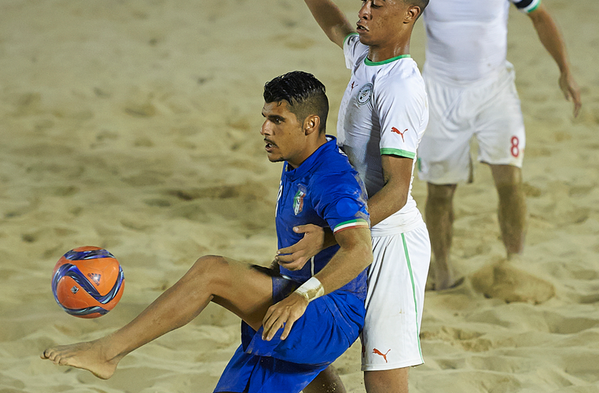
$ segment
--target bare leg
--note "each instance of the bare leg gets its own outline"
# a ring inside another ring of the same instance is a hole
[[[497,190],[499,198],[498,217],[503,241],[507,252],[508,259],[523,252],[527,220],[526,203],[522,185],[522,180],[521,169],[517,167],[508,165],[490,165]]]
[[[453,233],[453,222],[454,218],[453,205],[453,198],[457,185],[437,185],[428,183],[428,192],[425,209],[425,214],[427,226],[429,232],[434,259],[433,269],[436,290],[442,290],[451,287],[454,283],[449,258],[450,251]]]
[[[272,289],[270,277],[253,269],[249,265],[216,256],[207,256],[199,259],[179,281],[160,296],[131,322],[114,333],[94,341],[50,348],[43,352],[41,358],[51,360],[56,364],[70,366],[88,370],[98,377],[105,379],[110,378],[115,371],[120,360],[130,352],[170,331],[183,326],[199,315],[209,302],[213,301],[225,307],[239,316],[256,330],[261,326],[262,320],[268,308],[272,303]]]
[[[341,380],[333,366],[329,366],[329,367],[320,373],[303,391],[305,393],[345,393],[346,391]]]
[[[408,381],[409,367],[404,368],[378,371],[364,371],[364,377],[365,385],[367,393],[408,393]]]

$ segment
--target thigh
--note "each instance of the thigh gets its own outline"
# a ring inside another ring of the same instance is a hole
[[[508,68],[495,83],[488,88],[486,102],[480,113],[475,126],[477,139],[479,145],[478,160],[493,165],[509,165],[521,167],[523,159],[525,146],[525,129],[518,95],[515,87],[513,70]]]
[[[425,286],[430,262],[430,242],[426,228],[423,224],[420,228],[401,234],[383,237],[373,237],[375,259],[370,269],[365,325],[362,335],[363,350],[362,355],[362,370],[367,371],[386,370],[417,365],[423,363],[420,345],[419,335],[422,316]]]
[[[471,123],[473,106],[468,102],[468,90],[444,85],[433,80],[427,80],[427,91],[429,96],[430,110],[429,122],[418,149],[418,171],[420,179],[433,184],[454,184],[470,180],[471,175],[470,142],[474,132]]]
[[[212,301],[228,309],[257,330],[261,325],[267,310],[273,303],[273,293],[272,278],[268,275],[249,264],[226,258],[221,258],[217,261],[209,263],[210,266],[205,267],[206,272],[214,278],[210,282],[210,291],[213,295]]]

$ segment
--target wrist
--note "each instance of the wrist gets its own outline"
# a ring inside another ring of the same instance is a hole
[[[311,277],[310,279],[303,283],[300,287],[295,290],[295,293],[305,298],[308,302],[308,303],[324,295],[324,288],[319,280],[315,277]]]

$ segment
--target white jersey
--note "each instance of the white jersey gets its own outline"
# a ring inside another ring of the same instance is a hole
[[[408,54],[380,62],[372,62],[367,59],[369,47],[360,43],[358,34],[351,34],[344,40],[344,51],[347,68],[352,70],[352,75],[345,92],[340,106],[337,129],[338,143],[340,147],[346,154],[364,182],[369,196],[375,195],[384,185],[381,155],[393,155],[415,159],[417,148],[428,122],[428,103],[423,79],[414,60]],[[373,229],[373,234],[380,230],[406,231],[423,221],[411,193],[413,176],[411,176],[407,204],[400,210],[378,224]]]
[[[469,82],[482,79],[492,74],[501,67],[505,65],[507,50],[507,24],[510,1],[522,12],[531,12],[539,6],[541,0],[443,0],[439,1],[431,1],[425,9],[424,17],[427,39],[425,74],[442,79],[459,82]]]

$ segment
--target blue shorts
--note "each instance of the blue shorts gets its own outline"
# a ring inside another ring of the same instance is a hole
[[[262,340],[262,326],[258,332],[242,321],[242,342],[224,371],[216,387],[214,392],[246,392],[250,393],[267,392],[299,392],[305,387],[324,369],[346,351],[357,338],[363,326],[365,311],[363,299],[351,292],[339,290],[314,300],[309,304],[303,316],[296,321],[287,339],[281,340],[282,328],[270,342]],[[298,287],[299,283],[280,277],[272,277],[274,303],[278,302]]]

